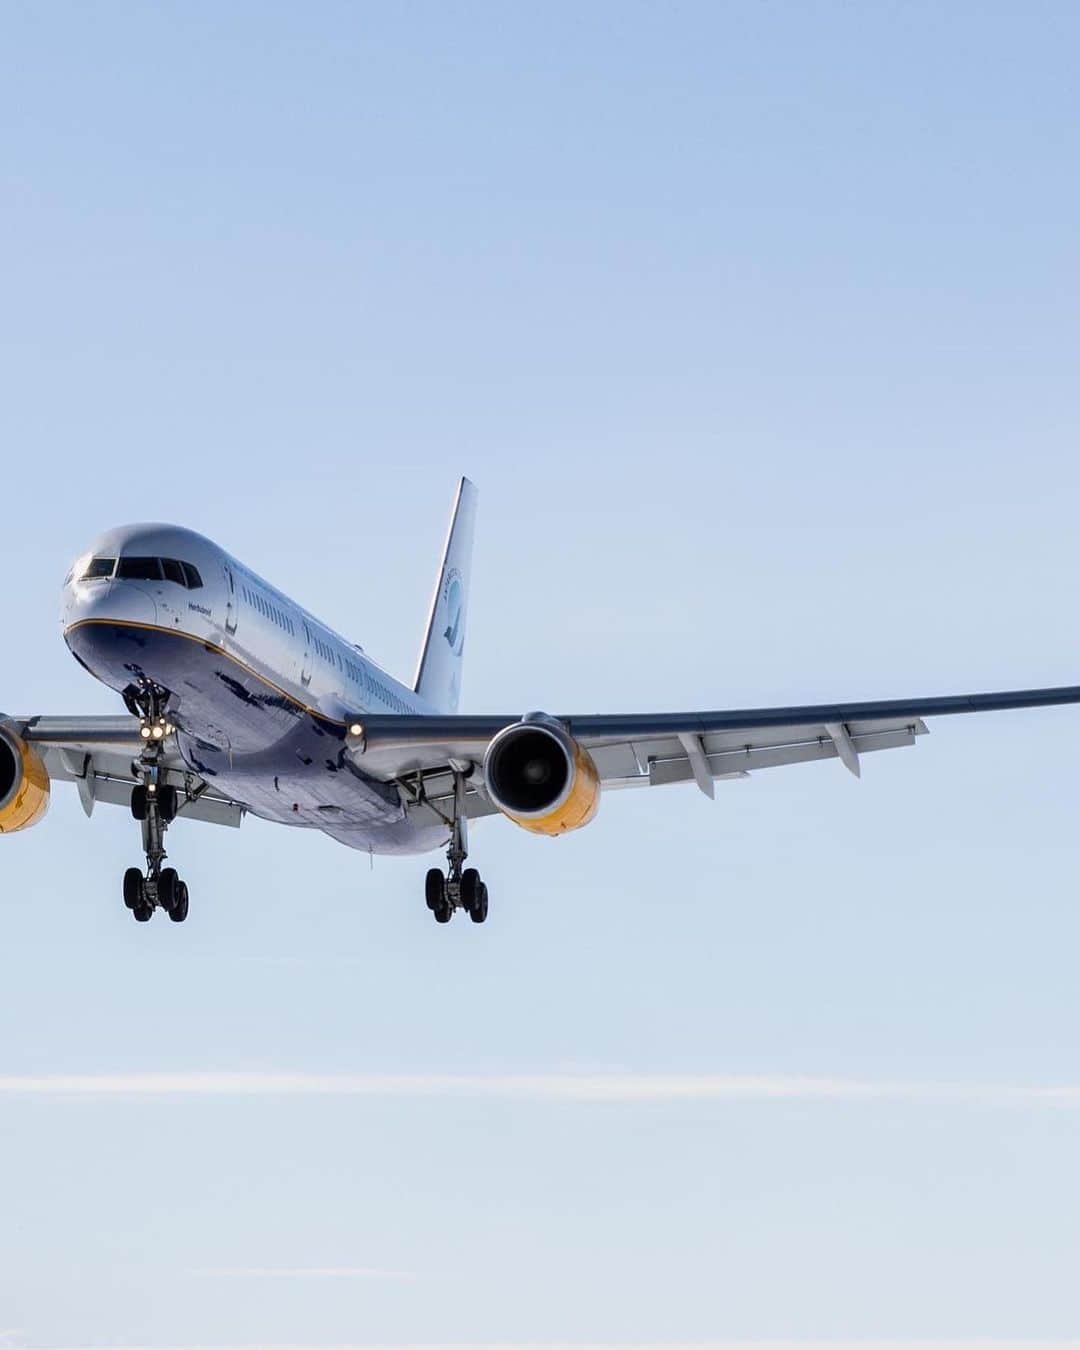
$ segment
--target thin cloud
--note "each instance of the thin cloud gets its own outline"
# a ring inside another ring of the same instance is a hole
[[[964,1082],[910,1082],[827,1076],[617,1073],[459,1074],[374,1074],[273,1071],[129,1072],[125,1073],[0,1075],[0,1097],[145,1098],[263,1097],[473,1098],[595,1104],[819,1101],[856,1103],[877,1101],[984,1106],[1069,1107],[1080,1105],[1080,1084],[1035,1085]]]
[[[289,1267],[236,1267],[201,1268],[190,1271],[194,1275],[211,1278],[251,1280],[358,1280],[393,1281],[416,1279],[416,1274],[412,1272],[360,1266]]]
[[[630,1342],[565,1342],[547,1341],[491,1342],[425,1342],[363,1343],[321,1342],[257,1343],[258,1350],[1080,1350],[1080,1339],[949,1339],[929,1337],[920,1339],[715,1340]],[[197,1346],[195,1350],[256,1350],[255,1343],[233,1343]],[[178,1347],[158,1346],[152,1350],[182,1350]],[[147,1350],[151,1348],[128,1345],[127,1350]],[[183,1350],[193,1350],[190,1342]]]

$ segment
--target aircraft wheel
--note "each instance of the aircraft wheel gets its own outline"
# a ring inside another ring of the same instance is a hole
[[[157,793],[158,805],[163,823],[169,824],[176,818],[178,807],[178,797],[176,788],[168,785],[159,788]]]
[[[171,915],[178,902],[180,892],[181,882],[175,868],[164,868],[158,878],[157,893],[158,903]]]
[[[462,874],[460,896],[462,907],[472,916],[478,907],[482,883],[478,870],[474,868],[467,868]]]
[[[477,893],[473,908],[468,911],[473,922],[479,924],[484,923],[488,915],[488,889],[486,884],[480,881],[478,885]]]
[[[150,905],[141,904],[132,909],[133,916],[137,922],[143,923],[147,922],[151,918],[153,911]]]
[[[433,913],[446,903],[446,886],[444,874],[436,867],[427,872],[425,882],[425,897],[427,906]]]
[[[145,785],[139,784],[132,789],[131,800],[131,812],[134,819],[141,822],[147,819],[147,789]]]
[[[140,869],[132,867],[125,871],[123,882],[123,891],[124,903],[129,910],[134,910],[142,905],[144,892],[143,885],[143,875]]]
[[[174,922],[179,923],[183,922],[187,919],[189,904],[189,895],[186,883],[180,881],[177,886],[175,899],[173,907],[168,911],[170,919]]]
[[[437,923],[445,924],[450,921],[453,912],[449,903],[444,900],[438,907],[433,910],[434,917]]]

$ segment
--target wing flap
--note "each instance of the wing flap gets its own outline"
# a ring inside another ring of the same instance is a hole
[[[741,778],[757,770],[839,757],[838,746],[823,726],[817,737],[757,746],[749,744],[739,749],[725,749],[705,754],[713,779]],[[921,721],[904,726],[848,733],[857,754],[914,745],[917,735],[926,734],[926,726]],[[648,780],[651,787],[692,780],[695,776],[688,757],[668,757],[650,755]]]

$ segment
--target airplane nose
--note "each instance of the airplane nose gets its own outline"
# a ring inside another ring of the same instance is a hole
[[[87,582],[69,584],[65,589],[61,618],[64,631],[80,624],[91,622],[109,622],[147,624],[157,624],[157,606],[153,595],[136,582],[125,580],[121,581],[95,580]]]

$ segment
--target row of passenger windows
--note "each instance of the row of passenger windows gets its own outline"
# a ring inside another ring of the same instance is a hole
[[[119,559],[102,557],[91,558],[78,580],[108,579],[112,578],[138,580],[169,581],[190,589],[202,588],[203,582],[197,569],[192,564],[178,560],[149,557],[126,556]]]
[[[369,696],[376,697],[399,713],[406,714],[411,711],[410,707],[384,684],[357,664],[335,651],[331,645],[320,638],[310,629],[306,629],[310,637],[312,647],[317,654],[331,666],[335,664],[360,688],[364,689]]]
[[[334,653],[333,649],[330,645],[323,641],[316,634],[311,634],[311,638],[312,644],[317,654],[324,660],[330,664],[334,664]]]
[[[295,627],[291,618],[282,610],[264,597],[258,592],[242,584],[241,588],[247,602],[277,626],[291,635],[295,635]]]
[[[377,695],[396,712],[403,714],[409,713],[411,710],[405,702],[394,694],[379,681],[370,676],[364,682],[369,691]]]

